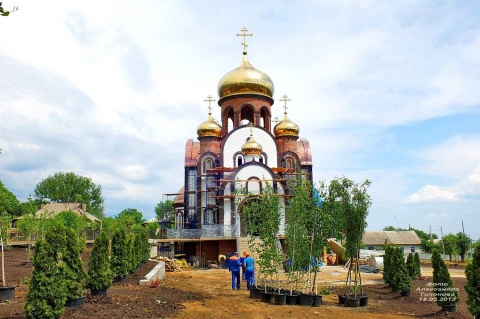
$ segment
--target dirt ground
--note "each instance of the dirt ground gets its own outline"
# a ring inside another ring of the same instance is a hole
[[[463,287],[466,281],[463,267],[450,268],[454,284],[459,290],[461,300],[456,313],[442,312],[435,302],[429,300],[425,294],[432,279],[432,268],[425,264],[422,274],[426,277],[414,281],[414,288],[410,297],[400,297],[399,293],[393,292],[384,285],[381,273],[373,274],[361,273],[365,290],[369,297],[368,306],[361,308],[351,308],[339,306],[337,292],[341,292],[346,276],[346,270],[341,266],[322,266],[319,280],[321,287],[329,289],[332,293],[323,296],[323,303],[321,307],[291,306],[280,306],[269,304],[250,298],[243,281],[242,290],[232,291],[230,285],[230,273],[223,269],[190,269],[179,272],[168,272],[157,288],[152,288],[138,285],[138,281],[156,265],[152,260],[141,267],[123,283],[117,284],[109,288],[106,297],[94,297],[87,295],[86,302],[83,306],[76,308],[67,308],[63,318],[107,318],[111,319],[124,318],[166,318],[189,319],[193,318],[214,319],[237,317],[254,319],[329,318],[444,318],[472,318],[466,307],[466,294]],[[0,304],[0,318],[24,318],[23,306],[28,287],[25,283],[31,275],[32,269],[31,265],[22,263],[27,259],[25,249],[16,248],[6,252],[6,269],[7,283],[17,286],[13,302]],[[89,249],[83,256],[85,264],[88,257]]]

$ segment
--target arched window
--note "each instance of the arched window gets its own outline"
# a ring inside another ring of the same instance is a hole
[[[237,158],[235,167],[238,167],[242,165],[243,163],[243,157],[242,155],[238,155]]]
[[[243,107],[242,106],[240,117],[241,125],[245,125],[251,122],[251,123],[255,123],[254,120],[254,110],[252,106],[248,105]]]
[[[202,169],[202,173],[205,174],[209,168],[210,169],[215,168],[215,161],[213,157],[208,157],[203,160]]]
[[[270,130],[270,115],[267,108],[263,106],[260,112],[260,122],[259,126],[260,126],[268,130]]]

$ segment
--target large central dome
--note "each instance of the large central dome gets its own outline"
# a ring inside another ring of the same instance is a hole
[[[270,77],[266,74],[254,68],[248,61],[245,54],[241,65],[232,71],[224,75],[220,80],[218,84],[218,94],[220,99],[231,96],[243,94],[256,94],[266,96],[272,98],[274,91],[274,84]]]

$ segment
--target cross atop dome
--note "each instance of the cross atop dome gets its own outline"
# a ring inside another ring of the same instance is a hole
[[[251,33],[247,33],[248,31],[245,27],[240,31],[243,33],[238,34],[240,33],[235,34],[238,36],[243,36],[243,42],[241,43],[244,47],[243,55],[246,55],[247,53],[246,48],[249,46],[246,43],[246,37],[249,36],[253,36],[253,34]]]
[[[211,115],[211,109],[212,111],[211,102],[216,101],[217,100],[213,99],[211,95],[210,95],[203,101],[208,101],[209,103],[208,107],[209,111],[209,115]]]
[[[283,97],[279,100],[284,102],[284,106],[283,106],[285,110],[284,112],[285,116],[287,113],[287,109],[288,109],[287,105],[287,101],[291,101],[291,99],[289,99],[287,95],[283,95]]]

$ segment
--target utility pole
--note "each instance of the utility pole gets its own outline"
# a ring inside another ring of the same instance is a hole
[[[444,261],[445,259],[444,253],[445,255],[444,240],[442,226],[440,225],[441,236],[442,240],[442,257]]]

